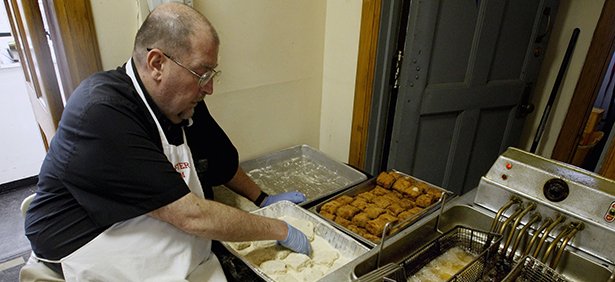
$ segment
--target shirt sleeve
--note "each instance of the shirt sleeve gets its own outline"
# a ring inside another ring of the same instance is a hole
[[[153,120],[147,111],[133,103],[125,103],[108,98],[94,102],[72,101],[76,104],[86,105],[87,108],[74,112],[88,114],[81,117],[70,117],[71,112],[64,113],[69,116],[63,119],[72,124],[66,124],[67,131],[64,145],[73,147],[65,151],[70,151],[62,179],[63,183],[79,203],[100,227],[136,217],[166,205],[180,198],[191,191],[167,159],[162,150],[159,135],[152,127]],[[98,91],[109,91],[111,90],[94,88]]]
[[[195,163],[201,160],[207,160],[207,169],[205,172],[205,177],[206,185],[216,186],[224,184],[231,180],[235,174],[239,165],[238,151],[224,131],[213,118],[204,102],[200,102],[195,109],[195,113],[193,116],[193,124],[185,129],[188,144],[190,147]]]

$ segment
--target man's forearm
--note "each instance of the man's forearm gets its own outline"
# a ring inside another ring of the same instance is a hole
[[[147,214],[150,216],[169,223],[191,234],[210,239],[224,241],[244,241],[267,240],[285,240],[289,229],[284,222],[279,220],[255,215],[216,202],[203,199],[191,193],[170,204]]]
[[[259,197],[262,191],[260,187],[245,173],[241,167],[238,168],[234,176],[230,181],[225,184],[226,187],[243,196],[253,202]],[[261,203],[254,203],[258,205]]]

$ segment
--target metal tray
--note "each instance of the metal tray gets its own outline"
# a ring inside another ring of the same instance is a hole
[[[345,195],[352,197],[354,197],[364,192],[371,191],[376,185],[376,181],[377,177],[374,177],[331,198],[308,209],[309,210],[332,225],[350,235],[356,239],[370,247],[375,247],[378,243],[365,238],[358,234],[323,216],[319,213],[322,206],[327,203]],[[444,197],[440,197],[440,199],[431,205],[425,208],[414,216],[392,227],[392,229],[397,229],[396,231],[388,235],[387,236],[396,234],[438,209],[442,202]],[[424,182],[430,186],[450,195],[453,193],[451,192],[419,179],[398,171],[393,170],[393,171],[420,182]]]
[[[284,216],[288,216],[303,220],[309,221],[314,224],[314,233],[322,238],[326,241],[343,256],[349,259],[349,261],[354,260],[370,249],[358,242],[350,236],[338,230],[319,217],[291,202],[287,201],[281,201],[260,209],[250,212],[254,214],[272,218],[278,218]],[[233,254],[238,257],[256,273],[260,277],[267,281],[275,282],[269,277],[233,248],[226,242],[222,242],[226,249]]]
[[[366,180],[367,176],[363,173],[347,165],[342,163],[307,145],[300,145],[239,163],[243,170],[268,194],[277,194],[297,190],[306,195],[307,201],[298,205],[306,206],[315,201],[335,194]]]

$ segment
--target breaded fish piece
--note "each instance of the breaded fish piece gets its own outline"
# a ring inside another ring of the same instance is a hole
[[[388,211],[390,213],[395,216],[396,216],[400,213],[406,210],[407,209],[403,207],[398,203],[394,203],[392,204],[386,208]]]
[[[376,219],[372,220],[371,220],[367,222],[365,229],[370,233],[377,236],[381,235],[387,222],[379,218]]]
[[[347,228],[353,232],[361,236],[362,236],[368,232],[363,228],[356,226],[352,224],[350,224]]]
[[[361,198],[365,199],[368,203],[372,201],[372,200],[377,196],[370,192],[364,192],[357,195],[357,198]]]
[[[338,216],[337,216],[334,221],[335,222],[339,224],[344,227],[349,227],[347,226],[351,224],[351,222],[350,221],[342,217]]]
[[[363,212],[356,215],[351,219],[351,223],[359,227],[360,227],[364,228],[368,221],[372,219],[372,218],[369,217],[367,213],[366,213]]]
[[[405,176],[397,172],[393,171],[389,172],[388,174],[392,176],[397,180],[401,179],[399,178],[404,178]]]
[[[435,197],[436,202],[441,196],[443,192],[443,191],[437,188],[433,187],[430,187],[425,190],[426,195],[427,194],[430,194],[435,196]]]
[[[379,207],[384,209],[385,208],[392,204],[392,202],[387,198],[383,196],[378,197],[374,198],[372,202]]]
[[[379,176],[378,176],[376,180],[377,184],[387,189],[391,188],[391,187],[395,181],[396,180],[394,176],[390,175],[386,172],[381,172]]]
[[[376,236],[371,234],[368,233],[370,232],[365,232],[365,234],[363,234],[363,238],[364,238],[368,240],[376,242],[380,242],[380,236]],[[381,233],[380,235],[382,235]]]
[[[340,202],[344,204],[348,204],[355,200],[354,199],[354,198],[347,195],[343,195],[338,198],[334,200]]]
[[[372,241],[377,242],[381,241],[381,238],[378,236],[373,235],[366,231],[367,232],[363,235],[362,236],[367,239]]]
[[[381,214],[386,212],[385,209],[375,206],[370,207],[366,208],[364,212],[367,214],[370,219],[374,219],[378,217]]]
[[[375,188],[370,191],[373,194],[377,196],[381,196],[390,193],[390,190],[389,190],[385,188],[380,186],[376,186]]]
[[[404,194],[412,198],[416,198],[422,194],[423,194],[423,188],[418,186],[413,186],[403,191]]]
[[[406,210],[408,210],[416,206],[416,203],[413,201],[407,198],[404,198],[397,202],[397,204],[398,204]]]
[[[336,215],[330,213],[322,210],[319,213],[319,214],[332,221],[334,221],[336,217]]]
[[[360,209],[351,205],[347,204],[337,209],[337,217],[342,217],[349,220],[352,218],[361,211]]]
[[[361,198],[357,197],[354,201],[349,204],[360,209],[361,210],[365,210],[368,206],[368,202],[363,198]]]
[[[405,189],[410,188],[411,183],[406,180],[402,178],[403,179],[399,179],[392,185],[392,189],[401,193],[403,193],[403,192]]]
[[[390,193],[386,194],[380,197],[383,197],[387,199],[392,203],[398,202],[401,199],[397,195],[393,193],[393,191]],[[395,190],[394,192],[396,192]]]
[[[336,201],[331,201],[322,205],[320,210],[323,211],[325,211],[332,214],[336,214],[338,208],[344,205],[343,203]]]
[[[386,213],[384,213],[377,218],[386,222],[386,223],[391,222],[394,224],[396,224],[398,222],[398,218],[397,217],[392,215],[393,214]]]
[[[417,206],[422,207],[424,208],[429,206],[434,203],[435,196],[431,194],[424,194],[418,197],[417,196],[416,202]]]
[[[421,210],[422,212],[424,208],[422,208],[417,206],[413,208],[407,211],[411,213],[413,214],[413,215],[421,212]]]

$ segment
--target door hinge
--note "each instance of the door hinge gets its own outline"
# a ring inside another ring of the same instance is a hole
[[[517,109],[516,117],[519,118],[524,118],[534,111],[534,105],[531,103],[530,98],[532,93],[533,85],[532,83],[527,83],[525,86],[522,94],[520,103]]]
[[[402,51],[398,51],[398,52],[395,58],[394,57],[395,63],[395,65],[393,79],[392,78],[393,84],[393,89],[395,89],[399,88],[399,79],[403,57],[403,53]]]

